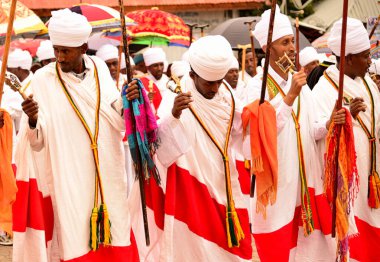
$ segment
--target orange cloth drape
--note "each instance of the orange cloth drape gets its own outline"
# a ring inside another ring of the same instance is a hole
[[[13,140],[12,120],[9,114],[4,110],[0,108],[0,112],[3,112],[4,116],[4,126],[0,130],[0,229],[12,235],[12,205],[15,200],[17,190],[15,176],[12,167],[12,138]]]
[[[256,209],[266,217],[266,207],[270,202],[271,206],[276,200],[277,191],[278,171],[277,148],[277,137],[276,114],[275,110],[269,102],[265,101],[263,104],[259,105],[259,99],[248,105],[244,108],[242,116],[244,133],[245,133],[249,125],[250,132],[250,140],[252,161],[251,168],[251,174],[256,174],[256,186],[257,204]]]

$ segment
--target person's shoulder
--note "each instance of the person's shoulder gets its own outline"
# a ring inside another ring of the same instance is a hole
[[[35,72],[32,79],[44,79],[47,77],[52,76],[56,74],[56,68],[55,70],[56,64],[56,62],[52,62],[47,65],[43,67],[42,67],[36,71]]]
[[[257,74],[249,80],[246,86],[248,88],[255,88],[260,87],[261,89],[261,85],[263,78],[263,73],[261,72]]]

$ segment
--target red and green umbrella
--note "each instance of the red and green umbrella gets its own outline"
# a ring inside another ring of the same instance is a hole
[[[154,40],[153,44],[156,45],[155,41],[158,42],[164,43],[166,38],[169,45],[189,46],[189,29],[188,27],[181,18],[173,14],[159,10],[155,8],[147,10],[139,10],[128,13],[126,16],[134,20],[137,25],[131,26],[127,29],[130,31],[132,38],[132,43],[135,41],[141,41],[139,42]]]

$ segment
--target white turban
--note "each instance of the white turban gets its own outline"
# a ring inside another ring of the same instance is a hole
[[[360,20],[348,17],[347,20],[346,48],[345,52],[346,55],[351,54],[357,54],[369,49],[370,49],[370,42],[367,31]],[[335,22],[331,30],[330,35],[328,39],[328,46],[332,51],[335,55],[340,56],[342,27],[342,19]]]
[[[190,70],[190,66],[188,62],[184,61],[174,61],[172,64],[171,69],[171,73],[176,76],[179,77],[181,77],[188,73]]]
[[[302,67],[303,67],[314,61],[318,61],[319,63],[319,57],[317,52],[313,47],[309,46],[301,50],[299,54],[299,62]]]
[[[7,65],[8,68],[17,68],[19,67],[26,70],[30,70],[32,65],[32,57],[28,51],[26,51],[19,49],[15,49],[14,51],[9,54]]]
[[[68,9],[63,9],[51,12],[53,16],[50,18],[48,27],[50,39],[54,45],[69,47],[78,47],[88,42],[88,39],[92,30],[92,28],[88,21],[86,17],[77,13],[73,12]]]
[[[229,71],[231,69],[238,69],[239,71],[239,63],[237,59],[236,58],[235,56],[233,60],[232,58],[232,61],[229,67]]]
[[[376,59],[378,60],[373,60],[371,66],[369,68],[369,72],[377,75],[380,75],[380,59]]]
[[[162,48],[158,48],[156,47],[154,48],[150,48],[143,53],[143,56],[146,67],[156,63],[164,63],[166,60],[166,55]]]
[[[118,53],[118,48],[110,44],[106,44],[102,46],[101,46],[97,52],[96,51],[96,56],[105,61],[113,59],[117,59],[117,61],[119,56]]]
[[[273,42],[285,36],[289,35],[293,35],[293,30],[289,18],[285,15],[281,13],[279,8],[280,7],[276,6],[276,10],[273,30],[272,41]],[[268,33],[270,17],[271,10],[269,9],[264,12],[261,16],[261,20],[257,23],[253,32],[254,37],[257,39],[261,47],[266,46],[267,44]]]
[[[196,41],[190,46],[189,51],[189,62],[191,67],[199,76],[207,81],[215,81],[223,79],[228,71],[234,57],[233,55],[231,46],[227,40],[223,36],[217,35],[210,35],[201,38]]]
[[[187,49],[182,55],[181,60],[188,62],[189,62],[189,52]]]
[[[40,61],[50,59],[55,58],[53,45],[51,41],[47,40],[41,42],[40,45],[37,50],[36,54]]]
[[[125,69],[126,67],[125,55],[124,52],[121,55],[121,62],[120,69]],[[130,63],[131,66],[135,66],[135,64],[133,59],[130,55],[129,59]]]

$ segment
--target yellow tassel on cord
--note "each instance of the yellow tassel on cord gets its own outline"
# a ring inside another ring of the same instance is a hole
[[[306,209],[306,214],[303,210],[302,213],[302,217],[304,233],[304,236],[307,236],[311,234],[314,230],[314,224],[312,218],[312,213],[310,207],[309,205]]]
[[[227,239],[229,248],[235,247],[239,247],[240,245],[240,241],[245,238],[245,235],[243,231],[236,211],[234,207],[234,205],[228,208],[231,211],[227,211],[226,218]]]
[[[90,225],[90,248],[93,250],[91,251],[96,251],[98,248],[98,209],[97,207],[94,207],[92,210]]]
[[[106,246],[110,245],[112,240],[111,229],[111,224],[109,219],[109,215],[107,209],[106,204],[103,204],[103,217],[104,239],[104,243],[103,241],[104,246]]]
[[[371,208],[375,208],[376,209],[380,207],[380,180],[378,174],[375,172],[369,176],[369,192],[368,203]]]

